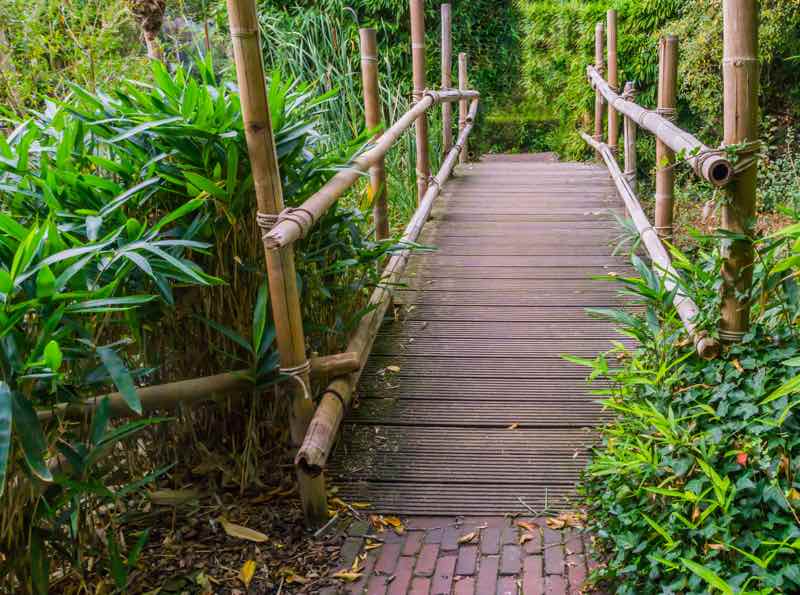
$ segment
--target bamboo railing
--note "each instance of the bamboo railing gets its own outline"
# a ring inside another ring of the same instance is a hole
[[[609,82],[603,78],[603,22],[598,22],[595,29],[595,65],[587,65],[587,77],[595,93],[594,135],[580,134],[606,165],[656,269],[668,290],[675,290],[674,305],[700,356],[706,359],[716,357],[720,350],[717,340],[696,327],[697,306],[680,288],[678,274],[672,266],[662,239],[673,240],[674,181],[673,168],[678,156],[687,162],[698,176],[717,187],[723,187],[729,196],[723,207],[722,228],[746,236],[751,235],[755,209],[756,165],[754,154],[758,147],[757,113],[758,81],[757,41],[758,0],[723,0],[723,21],[724,143],[720,149],[712,149],[674,123],[676,108],[678,38],[666,35],[659,43],[659,75],[658,106],[654,111],[635,104],[633,83],[626,83],[623,95],[617,94],[617,17],[615,11],[607,11],[608,38]],[[752,282],[753,250],[750,240],[734,240],[723,251],[723,299],[719,337],[726,342],[740,341],[749,327],[749,302],[747,297]],[[637,126],[655,135],[657,144],[655,226],[651,226],[636,196],[636,132]],[[624,173],[619,167],[616,148],[618,122],[612,116],[616,111],[624,116]],[[604,104],[608,106],[608,143],[603,143],[603,124]],[[730,154],[736,154],[735,164],[731,162]]]
[[[415,125],[417,138],[418,206],[400,241],[409,246],[416,241],[439,193],[458,162],[466,160],[466,145],[478,110],[479,92],[466,89],[466,54],[459,54],[459,90],[449,89],[450,64],[442,64],[442,80],[446,88],[435,90],[424,89],[425,48],[422,0],[411,0],[414,102],[411,108],[373,141],[373,145],[298,207],[285,209],[266,91],[266,81],[262,60],[255,0],[226,0],[244,124],[262,235],[281,372],[291,399],[290,430],[293,446],[297,448],[296,467],[299,491],[307,524],[314,527],[327,521],[328,511],[323,470],[343,417],[391,300],[391,288],[400,282],[410,254],[408,247],[391,255],[363,316],[343,353],[311,358],[307,354],[294,262],[293,242],[307,234],[320,217],[359,180],[369,173],[377,240],[389,237],[384,157],[406,131]],[[143,411],[166,410],[256,388],[251,370],[241,370],[137,389]],[[360,29],[360,40],[366,128],[372,130],[379,126],[381,118],[376,35],[374,29]],[[457,101],[460,106],[457,143],[452,144],[452,109],[443,109],[445,157],[437,176],[428,177],[427,113],[436,106],[449,107]],[[109,393],[76,403],[63,404],[36,412],[42,421],[88,417],[105,399],[109,404],[111,417],[133,416],[121,393]],[[451,52],[450,4],[442,5],[442,42],[447,60]],[[310,393],[312,381],[326,386],[316,407]]]

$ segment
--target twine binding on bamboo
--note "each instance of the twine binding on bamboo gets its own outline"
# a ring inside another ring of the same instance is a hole
[[[232,37],[239,38],[247,38],[254,37],[258,34],[258,29],[239,29],[237,30],[231,30],[230,33]]]
[[[339,392],[331,388],[327,388],[319,393],[317,400],[321,401],[327,393],[335,397],[339,402],[343,411],[347,411],[348,408],[345,401],[343,397]]]
[[[677,110],[673,107],[659,107],[654,110],[656,114],[671,122],[675,122],[677,115]]]
[[[723,341],[730,342],[741,342],[746,332],[719,329],[719,336]]]
[[[732,165],[732,171],[734,175],[746,170],[758,161],[758,154],[761,148],[761,141],[753,141],[744,144],[728,145],[721,143],[718,148],[706,151],[702,151],[691,158],[695,158],[695,167],[696,171],[702,171],[703,163],[710,157],[724,155],[729,152],[729,147],[734,147],[734,152],[738,158],[737,162]]]
[[[364,63],[378,63],[378,56],[376,55],[365,56],[367,55],[363,56],[362,55],[361,62]]]
[[[279,369],[280,374],[287,376],[294,381],[300,384],[304,392],[304,398],[308,400],[311,399],[311,393],[307,381],[303,378],[309,375],[311,370],[311,364],[310,360],[306,360],[304,363],[294,367],[280,368]]]
[[[267,234],[279,223],[284,221],[288,221],[294,224],[298,227],[300,234],[300,238],[304,238],[307,234],[310,228],[314,225],[315,221],[314,215],[307,209],[300,207],[289,207],[277,214],[271,214],[258,212],[256,216],[256,220],[259,227],[262,231],[262,239],[266,239]]]

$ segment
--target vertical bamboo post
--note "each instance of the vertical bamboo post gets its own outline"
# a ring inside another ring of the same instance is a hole
[[[656,177],[655,200],[655,228],[659,236],[672,242],[673,232],[674,188],[674,168],[675,154],[665,143],[656,138]],[[659,71],[657,109],[657,113],[674,122],[676,114],[677,73],[678,57],[678,38],[672,34],[661,38],[659,42]]]
[[[603,142],[603,131],[604,99],[599,90],[596,90],[595,105],[594,136],[594,140],[599,143]],[[597,22],[595,30],[595,67],[602,76],[604,69],[603,26],[603,22]],[[597,151],[596,159],[602,160],[601,154]]]
[[[255,0],[227,0],[229,20],[245,132],[254,183],[260,223],[273,220],[284,208],[281,180],[271,124],[262,59]],[[309,397],[310,368],[306,352],[293,250],[292,246],[276,250],[265,250],[266,261],[273,316],[282,370],[295,376],[298,381],[289,383],[292,394],[290,421],[291,438],[294,447],[301,444],[314,411],[314,402]],[[321,476],[313,479],[300,473],[298,477],[299,490],[307,523],[314,525],[322,522],[328,515],[324,480]]]
[[[426,87],[426,68],[424,14],[424,0],[410,0],[411,35],[412,55],[413,101],[417,102],[421,99]],[[428,130],[427,115],[422,113],[416,122],[416,161],[418,196],[418,203],[427,191],[428,180],[430,173],[428,146]]]
[[[372,130],[380,126],[382,118],[379,91],[377,45],[376,30],[371,28],[362,28],[359,30],[360,38],[361,65],[365,111],[365,122],[367,129]],[[372,200],[376,239],[381,240],[389,237],[389,226],[387,208],[387,194],[385,170],[385,159],[381,158],[369,171],[370,175],[370,196]]]
[[[451,25],[452,21],[451,12],[451,6],[448,2],[441,5],[441,23],[442,27],[441,56],[441,86],[442,90],[450,89],[452,82],[452,46]],[[446,101],[442,106],[443,150],[444,155],[448,154],[452,146],[452,104]]]
[[[458,56],[458,80],[459,90],[468,90],[468,85],[467,54],[462,52]],[[468,100],[461,100],[459,103],[459,137],[466,124],[468,113]],[[465,140],[459,156],[459,163],[464,164],[468,162],[468,150],[467,141]]]
[[[607,81],[614,91],[619,93],[618,65],[617,60],[617,11],[612,9],[607,11],[607,48],[608,76]],[[608,108],[608,144],[611,150],[616,154],[618,147],[619,123],[619,117],[618,112],[609,105]]]
[[[624,137],[623,141],[624,147],[624,174],[630,186],[634,193],[636,192],[637,182],[636,172],[637,166],[636,143],[637,129],[637,125],[635,121],[625,115],[624,120],[623,129]],[[635,90],[634,85],[631,81],[625,83],[623,97],[630,101],[635,101]]]
[[[758,59],[758,0],[723,0],[723,82],[724,104],[724,145],[746,145],[739,157],[748,158],[757,150],[759,134],[758,127],[759,66]],[[735,240],[725,247],[723,254],[722,275],[723,280],[720,337],[723,341],[732,342],[740,341],[749,328],[750,305],[748,297],[752,282],[754,252],[750,238],[755,221],[757,165],[755,161],[740,173],[726,187],[728,198],[722,209],[722,229],[749,237],[745,240]]]

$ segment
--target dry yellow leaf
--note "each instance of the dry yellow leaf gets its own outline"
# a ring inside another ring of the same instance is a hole
[[[476,540],[478,536],[478,532],[470,532],[460,537],[458,541],[459,544],[464,544],[472,542]]]
[[[348,582],[353,582],[357,580],[362,577],[362,573],[358,572],[354,572],[346,570],[341,570],[332,575],[332,577],[341,580]]]
[[[351,507],[360,510],[367,509],[371,507],[371,503],[361,502],[354,502],[350,504]]]
[[[517,422],[513,423],[508,427],[508,429],[513,430],[517,429],[519,427],[519,423],[515,423]]]
[[[399,373],[401,369],[399,366],[395,365],[390,365],[385,368],[387,372],[395,373]]]
[[[365,546],[364,549],[365,551],[369,551],[382,547],[383,543],[373,543]]]
[[[546,521],[547,526],[552,529],[561,529],[565,527],[566,523],[565,521],[559,518],[548,518]]]
[[[247,560],[242,566],[239,573],[239,577],[243,584],[248,588],[250,584],[255,573],[256,567],[256,562],[252,560]]]
[[[224,518],[220,516],[219,521],[225,531],[229,536],[254,542],[260,543],[268,541],[268,537],[263,533],[228,521]]]
[[[535,535],[531,533],[525,533],[520,536],[519,541],[519,545],[523,545],[529,541],[533,540],[535,536]]]
[[[737,370],[741,373],[745,370],[744,369],[738,360],[739,359],[733,359],[731,363],[732,363]]]
[[[788,499],[791,501],[795,501],[800,500],[800,492],[795,488],[793,488],[789,490]]]
[[[403,523],[402,522],[399,518],[391,516],[388,516],[383,519],[386,524],[390,525],[395,528],[399,527],[403,527]]]
[[[520,521],[516,521],[516,525],[530,532],[537,531],[539,526],[534,523],[529,521]]]

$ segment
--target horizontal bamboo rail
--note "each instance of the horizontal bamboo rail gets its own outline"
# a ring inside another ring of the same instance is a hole
[[[253,387],[251,370],[240,370],[210,376],[151,386],[136,389],[142,404],[143,413],[155,410],[174,410],[181,404],[189,404],[218,395],[249,389]],[[40,420],[44,422],[55,417],[62,418],[79,419],[94,412],[104,399],[109,399],[111,418],[132,417],[137,415],[126,403],[121,393],[116,392],[97,396],[78,403],[65,403],[37,412]],[[337,354],[310,359],[312,378],[324,380],[358,370],[361,365],[360,354],[353,352]]]
[[[427,90],[423,95],[422,99],[418,102],[381,135],[373,147],[354,160],[348,168],[339,172],[317,192],[295,209],[291,219],[279,220],[263,237],[265,248],[271,250],[288,246],[301,237],[357,180],[384,157],[404,132],[414,125],[419,116],[435,105],[447,102],[451,103],[466,99],[479,99],[479,92],[470,90],[464,91],[455,90],[437,91]]]
[[[726,185],[731,179],[734,173],[734,168],[728,159],[718,150],[708,147],[698,139],[655,112],[644,108],[631,101],[624,99],[613,90],[596,69],[590,65],[587,69],[587,75],[593,88],[605,98],[610,107],[620,112],[654,135],[676,153],[683,153],[696,174],[719,187]]]
[[[352,400],[352,395],[391,300],[391,288],[398,284],[408,261],[411,249],[405,249],[392,256],[382,274],[382,282],[372,294],[369,305],[373,309],[360,322],[347,347],[347,351],[360,353],[361,365],[356,372],[334,379],[323,393],[320,403],[310,424],[304,441],[295,459],[295,464],[305,473],[311,476],[318,476],[324,469],[346,409]],[[460,132],[457,141],[448,154],[439,172],[429,183],[429,187],[418,208],[405,230],[402,241],[408,243],[416,242],[445,180],[449,177],[472,130],[478,106],[478,99],[474,95],[464,129]]]
[[[635,194],[620,168],[608,144],[595,141],[591,136],[581,132],[581,137],[601,155],[621,196],[653,263],[657,274],[662,278],[665,288],[669,291],[677,289],[673,302],[676,310],[687,332],[692,338],[698,354],[705,360],[713,359],[719,355],[720,347],[716,339],[697,329],[694,321],[699,312],[697,305],[677,285],[678,274],[672,265],[669,255],[660,238],[649,222]]]

